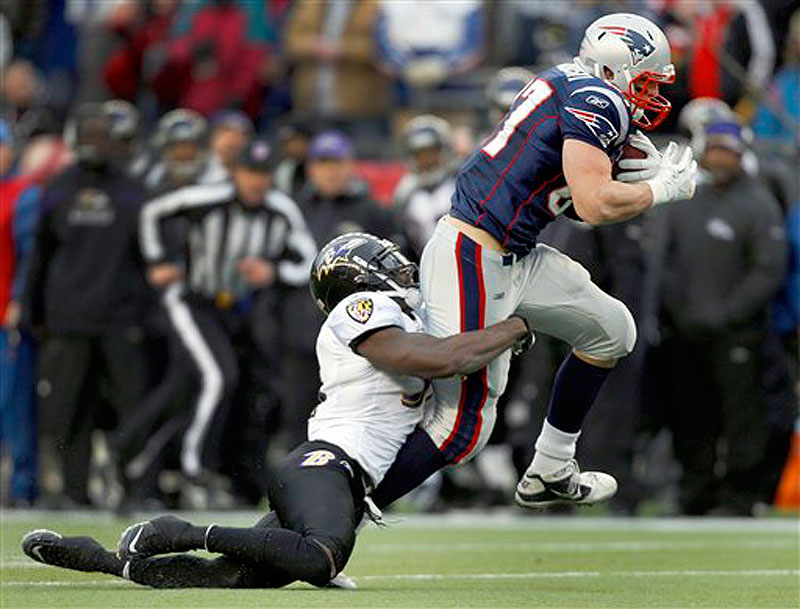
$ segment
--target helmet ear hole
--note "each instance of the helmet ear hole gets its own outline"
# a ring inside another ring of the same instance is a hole
[[[603,73],[606,79],[610,80],[614,78],[614,71],[607,66],[603,66]]]

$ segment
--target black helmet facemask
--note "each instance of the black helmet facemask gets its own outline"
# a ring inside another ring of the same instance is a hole
[[[387,249],[367,263],[372,270],[371,275],[374,279],[371,283],[378,283],[373,289],[386,293],[390,296],[401,300],[412,309],[418,308],[422,303],[422,297],[419,288],[419,276],[418,267],[410,261],[397,249]]]

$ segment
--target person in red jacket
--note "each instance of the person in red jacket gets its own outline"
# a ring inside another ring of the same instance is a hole
[[[166,60],[167,46],[175,15],[179,5],[179,0],[159,0],[148,4],[149,8],[143,22],[126,23],[113,28],[123,41],[122,45],[113,53],[103,69],[103,79],[113,97],[131,102],[136,100],[142,88],[147,86]]]
[[[37,220],[40,190],[28,177],[11,175],[14,159],[13,143],[9,124],[0,118],[0,441],[11,457],[13,469],[9,502],[11,506],[30,506],[37,497],[37,446],[34,393],[35,381],[35,346],[31,333],[19,327],[21,295],[28,262],[33,249],[34,231]]]
[[[212,4],[199,10],[195,16],[188,34],[171,45],[166,65],[153,81],[155,93],[162,105],[178,106],[194,110],[207,117],[224,108],[238,107],[254,118],[261,110],[262,75],[265,71],[267,55],[265,47],[252,43],[248,37],[248,16],[244,9],[226,0],[216,0]]]

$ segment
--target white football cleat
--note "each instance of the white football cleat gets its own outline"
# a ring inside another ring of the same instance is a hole
[[[608,500],[616,493],[618,486],[614,477],[606,473],[593,471],[581,472],[576,461],[572,458],[564,467],[549,474],[541,475],[529,469],[517,485],[515,499],[517,505],[527,508],[541,508],[557,504],[590,505]]]

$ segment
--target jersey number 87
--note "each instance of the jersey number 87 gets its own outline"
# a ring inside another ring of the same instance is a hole
[[[505,116],[502,124],[490,141],[481,149],[493,159],[505,147],[518,125],[527,118],[533,111],[553,94],[553,90],[548,82],[538,79],[534,79],[520,91],[514,103],[520,99],[524,100]]]

